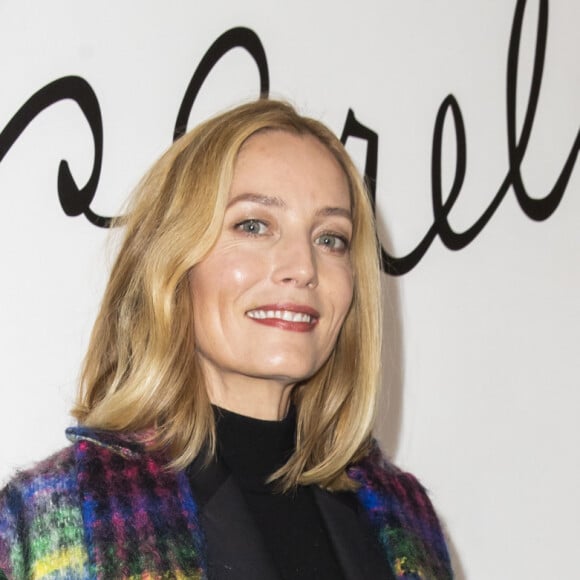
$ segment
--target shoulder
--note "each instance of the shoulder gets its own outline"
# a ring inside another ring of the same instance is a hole
[[[0,492],[0,540],[11,534],[16,532],[16,528],[21,528],[35,512],[42,513],[49,511],[50,504],[60,495],[70,492],[70,487],[75,485],[75,470],[73,449],[69,446],[35,465],[31,468],[17,472],[14,476]]]
[[[4,506],[8,498],[16,494],[20,494],[24,498],[28,500],[40,499],[44,492],[51,493],[69,487],[74,477],[75,463],[73,447],[69,446],[52,455],[28,469],[19,471],[0,492],[0,505]]]
[[[56,543],[58,531],[66,526],[69,531],[69,538],[82,533],[82,520],[79,497],[77,491],[75,461],[73,449],[70,445],[29,469],[18,472],[0,492],[0,569],[10,577],[18,578],[25,577],[32,573],[33,563],[35,573],[41,576],[47,571],[56,548],[51,541],[52,537]]]
[[[147,484],[160,478],[158,466],[143,450],[142,434],[122,434],[75,427],[67,430],[67,436],[72,444],[30,468],[17,473],[0,492],[0,571],[10,578],[20,578],[54,576],[72,578],[91,576],[83,526],[87,516],[95,522],[91,509],[99,498],[106,503],[116,488],[111,488],[109,477],[117,465],[130,465],[130,469],[118,470],[134,480],[141,474],[138,482],[147,498]]]
[[[406,578],[411,577],[414,572],[429,578],[444,579],[452,577],[450,562],[445,540],[438,518],[425,489],[413,475],[401,470],[386,459],[381,452],[378,444],[374,441],[368,454],[349,468],[348,473],[360,486],[356,494],[358,499],[385,548],[397,577]]]
[[[349,476],[360,484],[363,488],[391,495],[404,499],[409,496],[417,495],[426,497],[426,490],[412,474],[402,470],[385,458],[377,442],[373,440],[367,454],[361,459],[353,464],[348,470]]]
[[[439,523],[432,505],[425,489],[415,476],[398,468],[384,457],[377,443],[374,440],[369,453],[359,461],[351,466],[349,470],[349,476],[361,485],[357,494],[363,505],[372,512],[391,512],[399,514],[399,518],[406,519],[421,520],[424,524],[431,525],[434,529],[439,530]]]

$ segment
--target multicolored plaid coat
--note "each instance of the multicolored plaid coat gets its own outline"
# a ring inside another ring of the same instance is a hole
[[[81,428],[71,428],[67,433],[74,444],[57,453],[31,470],[18,474],[0,494],[0,579],[3,572],[8,579],[78,579],[207,579],[203,534],[199,522],[197,506],[185,473],[165,471],[163,457],[146,452],[135,438]],[[405,579],[450,579],[452,574],[445,542],[433,508],[422,487],[412,476],[398,470],[384,460],[376,447],[365,459],[349,468],[349,475],[361,484],[357,497],[375,532],[394,577]]]

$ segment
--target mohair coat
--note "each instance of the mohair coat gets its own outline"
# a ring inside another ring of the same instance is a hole
[[[32,579],[172,579],[208,579],[203,532],[198,508],[186,473],[165,470],[163,457],[145,451],[136,438],[82,428],[71,428],[66,432],[73,444],[29,470],[18,474],[0,493],[0,579],[3,574],[10,580]],[[348,474],[361,485],[355,495],[360,509],[376,536],[380,550],[394,578],[446,580],[452,578],[449,558],[441,528],[426,493],[414,477],[397,469],[384,460],[376,446],[367,457],[349,468]],[[345,578],[360,577],[355,572],[345,571]],[[342,548],[338,546],[338,556],[341,561]]]

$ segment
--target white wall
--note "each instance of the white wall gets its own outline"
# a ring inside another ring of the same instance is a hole
[[[92,210],[101,215],[114,215],[142,172],[171,141],[176,116],[188,83],[205,52],[220,35],[233,27],[248,26],[259,38],[267,54],[271,95],[289,97],[303,112],[322,118],[340,135],[350,107],[358,120],[378,134],[377,206],[383,244],[388,253],[401,258],[414,250],[434,222],[430,170],[436,114],[447,94],[455,96],[466,128],[466,179],[447,219],[456,232],[468,230],[488,208],[509,172],[505,66],[517,1],[445,1],[273,2],[262,1],[201,3],[136,1],[111,4],[71,0],[32,2],[0,0],[0,53],[2,76],[0,99],[0,201],[1,216],[0,353],[1,360],[0,479],[61,446],[81,360],[110,263],[107,231],[91,225],[84,216],[68,217],[58,203],[57,180],[59,161],[67,160],[77,184],[84,185],[93,168],[94,150],[88,123],[73,100],[60,101],[39,114],[10,147],[4,127],[30,96],[53,80],[76,74],[89,83],[98,98],[104,129],[103,162]],[[388,389],[377,429],[385,448],[401,466],[414,472],[428,488],[450,535],[458,577],[476,580],[565,577],[580,534],[579,377],[580,316],[579,211],[580,170],[575,167],[554,212],[532,221],[519,206],[511,186],[479,235],[462,249],[451,251],[437,234],[420,261],[405,276],[385,276],[385,385]],[[579,4],[571,0],[550,1],[546,52],[538,108],[520,170],[531,197],[546,198],[567,161],[580,127]],[[248,53],[238,48],[228,53],[211,72],[194,105],[189,125],[229,105],[257,94],[258,72]],[[539,6],[549,2],[528,1],[524,11],[516,102],[516,134],[520,134],[528,100]],[[455,166],[454,128],[448,117],[443,136],[443,199],[447,198]],[[367,143],[349,138],[348,147],[363,166]]]

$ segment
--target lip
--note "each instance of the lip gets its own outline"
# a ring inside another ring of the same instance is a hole
[[[309,306],[292,303],[277,303],[275,304],[267,304],[258,306],[250,309],[246,312],[246,316],[251,320],[256,323],[285,330],[297,332],[308,332],[314,329],[320,317],[320,313],[315,309]],[[252,311],[283,311],[300,314],[305,314],[310,316],[311,320],[307,322],[301,321],[291,321],[278,318],[253,318],[247,314]]]

